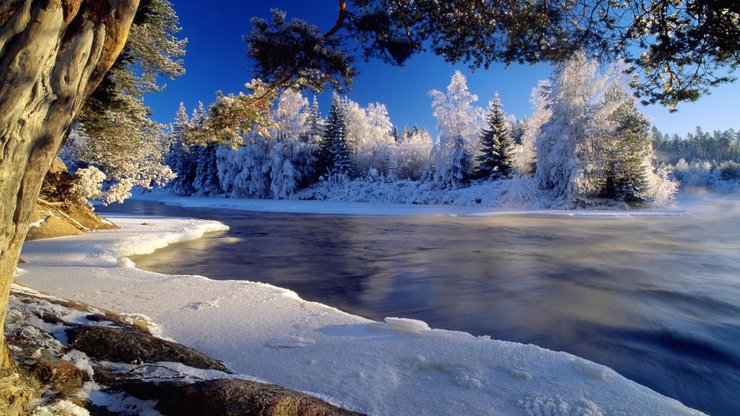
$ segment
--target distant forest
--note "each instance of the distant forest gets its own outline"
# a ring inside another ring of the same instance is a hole
[[[710,161],[719,162],[731,161],[740,163],[740,133],[732,129],[721,131],[716,130],[711,133],[703,131],[701,127],[696,127],[695,132],[682,137],[677,134],[672,135],[664,134],[653,128],[653,145],[658,160],[665,163],[676,164],[681,158],[688,162]]]

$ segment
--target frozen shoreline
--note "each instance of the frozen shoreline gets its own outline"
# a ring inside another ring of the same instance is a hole
[[[565,210],[561,209],[515,209],[462,205],[452,205],[396,204],[392,203],[302,200],[246,199],[211,197],[180,197],[163,192],[137,193],[131,198],[137,200],[158,202],[168,205],[190,208],[201,208],[224,209],[242,211],[311,214],[390,216],[492,216],[515,215],[553,215],[577,217],[613,217],[617,218],[634,217],[658,217],[684,215],[686,210],[678,208],[662,208],[622,210],[594,209]]]
[[[702,414],[624,378],[608,368],[565,353],[549,351],[535,346],[499,341],[458,332],[429,329],[423,322],[392,318],[380,324],[324,305],[303,301],[293,292],[266,284],[241,281],[215,281],[199,276],[170,276],[135,269],[125,256],[148,253],[172,243],[199,238],[205,233],[222,230],[226,227],[216,221],[147,217],[118,216],[111,218],[123,229],[26,243],[23,254],[26,272],[20,279],[34,288],[116,311],[145,314],[160,326],[161,334],[223,361],[235,371],[293,389],[311,393],[343,407],[372,414],[537,414],[551,411],[555,414]]]

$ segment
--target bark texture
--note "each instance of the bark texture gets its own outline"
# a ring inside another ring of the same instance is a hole
[[[130,26],[140,0],[3,0],[0,4],[0,323],[4,323],[7,310],[9,293],[15,268],[44,176],[59,150],[73,120],[86,98],[97,86],[112,65],[125,44]],[[11,366],[2,332],[0,333],[0,367]]]

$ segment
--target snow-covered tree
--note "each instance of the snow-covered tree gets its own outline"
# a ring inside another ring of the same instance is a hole
[[[172,169],[176,176],[167,186],[172,192],[182,195],[191,195],[194,191],[192,184],[196,174],[196,168],[194,148],[190,144],[189,133],[192,128],[184,103],[180,103],[176,117],[170,132],[171,136],[171,143],[169,152],[165,159],[165,163]]]
[[[467,184],[470,178],[471,155],[466,146],[465,140],[460,135],[452,140],[448,141],[449,153],[451,157],[447,166],[439,178],[439,183],[446,188],[456,188]]]
[[[359,176],[366,175],[370,172],[376,172],[387,177],[392,177],[394,173],[394,154],[396,146],[395,140],[392,136],[392,125],[385,105],[378,103],[372,103],[364,110],[365,118],[363,125],[364,129],[358,136],[355,146],[355,171]]]
[[[112,187],[119,199],[128,197],[130,190],[137,185],[147,189],[163,186],[177,175],[163,162],[169,146],[168,136],[164,131],[164,126],[150,120],[143,114],[127,114],[106,125],[105,129],[97,130],[94,136],[89,136],[85,129],[79,126],[71,132],[66,143],[65,155],[70,159],[65,160],[72,168],[79,167],[94,166],[105,173],[107,186]]]
[[[541,187],[552,190],[555,196],[571,202],[583,198],[604,197],[635,201],[647,201],[659,206],[666,203],[675,191],[675,185],[668,181],[664,172],[656,172],[653,166],[654,157],[649,132],[649,123],[638,111],[633,98],[619,78],[612,76],[620,72],[618,67],[612,66],[602,73],[597,73],[597,62],[588,60],[583,54],[578,54],[575,58],[558,67],[552,79],[552,88],[547,98],[548,107],[552,114],[542,126],[537,137],[537,168],[536,177]]]
[[[307,136],[316,134],[312,129],[318,129],[318,105],[315,99],[313,108],[308,109],[308,101],[299,92],[288,89],[281,93],[274,115],[277,130],[275,134],[276,139],[269,142],[269,164],[270,192],[273,198],[283,199],[287,198],[295,192],[299,186],[304,185],[313,174],[314,158],[312,154],[316,146],[309,140],[304,140]]]
[[[346,108],[342,103],[338,95],[334,93],[326,122],[324,139],[321,144],[318,154],[318,164],[319,174],[336,175],[342,175],[349,176],[352,172],[352,151],[348,143],[347,135],[348,127],[348,118]]]
[[[223,193],[218,176],[217,157],[218,144],[211,143],[203,147],[199,146],[195,147],[196,161],[196,174],[193,183],[194,195],[203,196],[212,196],[219,195]]]
[[[600,193],[609,198],[620,199],[629,202],[649,202],[661,206],[670,199],[675,191],[675,184],[670,183],[665,172],[656,171],[654,164],[655,159],[650,132],[650,124],[646,117],[640,113],[632,96],[623,85],[613,83],[605,97],[605,101],[614,103],[606,107],[611,110],[608,115],[609,123],[604,124],[610,128],[603,135],[597,149],[602,153],[598,156],[603,160],[604,172],[603,188]]]
[[[483,110],[473,105],[478,100],[478,96],[469,92],[466,77],[459,71],[455,71],[445,93],[434,89],[428,93],[433,98],[432,109],[437,122],[437,127],[440,138],[450,138],[455,140],[460,136],[467,142],[473,143],[476,139],[482,123]]]
[[[510,177],[512,172],[514,163],[513,158],[513,151],[514,143],[510,135],[509,124],[504,113],[497,93],[495,97],[489,104],[489,108],[486,121],[486,126],[481,132],[478,156],[476,158],[478,165],[475,170],[475,177],[485,179],[496,179],[504,177]]]
[[[307,121],[309,114],[306,110],[309,104],[307,99],[298,91],[287,89],[280,94],[277,105],[273,113],[273,118],[276,124],[275,129],[276,131],[273,137],[278,138],[291,138],[296,139],[305,136],[307,128]]]
[[[316,96],[314,96],[312,104],[308,111],[306,123],[307,123],[306,139],[305,141],[318,147],[323,140],[324,130],[324,121],[321,117],[319,111],[319,105]]]
[[[428,131],[414,128],[407,137],[402,138],[397,145],[394,155],[395,176],[399,179],[405,179],[418,180],[422,178],[425,168],[429,162],[429,157],[432,146],[431,136]]]
[[[515,158],[515,164],[519,173],[525,176],[534,176],[537,164],[537,153],[535,148],[536,140],[542,126],[550,119],[552,112],[548,104],[548,100],[551,90],[551,85],[549,80],[539,81],[537,86],[533,88],[531,93],[530,102],[533,108],[533,113],[526,119],[523,133],[520,140],[520,144],[516,147]],[[539,150],[544,153],[549,154],[549,150],[550,141],[544,141],[538,144],[543,147]]]
[[[465,76],[457,70],[452,77],[451,81],[447,88],[447,93],[435,90],[431,91],[433,114],[436,118],[439,138],[432,148],[429,163],[427,167],[425,176],[437,184],[444,186],[457,186],[469,178],[473,171],[472,156],[476,146],[476,138],[481,126],[482,116],[483,111],[472,104],[478,100],[477,95],[469,93]]]
[[[540,128],[536,142],[537,155],[536,178],[541,187],[553,191],[555,196],[567,201],[572,201],[579,197],[593,194],[598,189],[598,185],[588,173],[592,170],[588,156],[593,148],[593,140],[597,131],[594,119],[594,114],[609,77],[597,73],[598,65],[595,60],[590,60],[582,53],[577,53],[574,58],[556,67],[551,83],[551,90],[547,98],[551,116]]]

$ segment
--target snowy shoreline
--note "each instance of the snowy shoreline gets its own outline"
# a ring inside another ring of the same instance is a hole
[[[550,215],[576,217],[622,218],[637,217],[660,217],[685,215],[687,210],[679,208],[657,208],[622,210],[614,209],[579,209],[575,210],[559,209],[515,209],[478,206],[440,204],[402,204],[398,203],[307,200],[246,199],[213,197],[178,197],[162,191],[161,192],[137,193],[130,199],[145,201],[157,202],[167,205],[189,208],[202,208],[260,212],[310,214],[379,216],[469,216]]]
[[[226,229],[224,225],[214,221],[152,217],[117,216],[112,218],[122,229],[91,233],[87,235],[30,242],[24,247],[25,273],[20,280],[37,289],[116,311],[144,314],[158,324],[163,335],[224,361],[234,371],[318,396],[334,404],[370,414],[562,414],[702,414],[617,374],[611,369],[565,353],[458,332],[431,329],[423,322],[396,318],[377,323],[324,305],[301,300],[294,292],[265,284],[242,281],[215,281],[199,276],[169,276],[136,269],[125,256],[148,253],[175,242],[195,239],[207,233]]]

